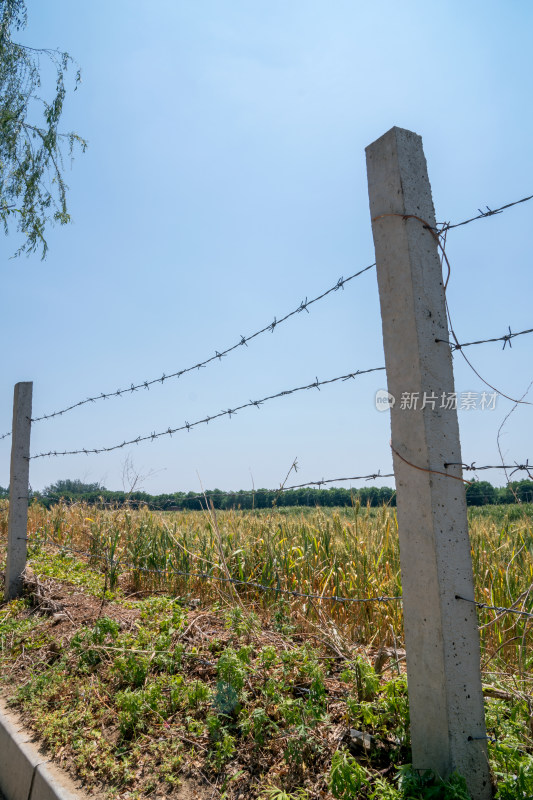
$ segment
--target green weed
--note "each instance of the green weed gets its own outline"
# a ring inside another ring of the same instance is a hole
[[[358,797],[363,789],[368,787],[370,783],[369,774],[366,768],[361,765],[351,756],[344,751],[338,751],[333,754],[329,776],[329,787],[334,797],[340,800],[353,800]]]

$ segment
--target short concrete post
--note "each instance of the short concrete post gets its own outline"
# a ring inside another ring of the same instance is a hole
[[[22,590],[22,574],[26,566],[27,550],[27,534],[30,440],[32,404],[32,382],[22,382],[15,385],[14,395],[11,460],[10,475],[10,492],[8,526],[8,543],[4,595],[6,600],[10,600],[20,595]]]
[[[380,299],[388,388],[395,401],[391,409],[392,446],[397,495],[413,763],[415,770],[432,770],[444,778],[456,770],[464,776],[474,800],[489,800],[491,793],[481,680],[479,636],[475,605],[457,600],[456,595],[473,599],[474,590],[465,493],[459,466],[445,469],[444,463],[461,461],[458,421],[453,401],[455,392],[450,347],[435,340],[448,340],[444,287],[436,239],[420,220],[435,228],[435,215],[421,137],[409,131],[395,127],[367,148],[368,183]]]

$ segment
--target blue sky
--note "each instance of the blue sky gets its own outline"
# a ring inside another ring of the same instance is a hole
[[[533,193],[531,77],[530,57],[533,8],[529,2],[451,2],[435,8],[421,2],[381,3],[250,0],[67,2],[29,2],[24,44],[67,49],[82,67],[82,87],[68,97],[63,124],[89,140],[88,151],[65,166],[73,225],[48,231],[49,257],[9,258],[20,244],[15,234],[2,241],[2,315],[3,345],[0,433],[10,428],[14,382],[34,381],[34,415],[50,412],[88,396],[121,388],[190,366],[250,334],[374,260],[369,214],[364,148],[394,125],[415,130],[423,139],[438,220],[457,221]],[[65,477],[96,481],[120,490],[127,456],[150,492],[222,488],[277,487],[296,456],[301,469],[294,482],[390,471],[389,418],[374,409],[374,393],[386,384],[379,373],[277,400],[186,433],[104,455],[42,459],[31,462],[30,481],[36,490]],[[135,394],[84,406],[63,417],[33,425],[32,451],[99,447],[176,426],[275,392],[384,363],[375,270],[371,270],[315,306],[208,368]],[[533,201],[449,233],[447,248],[453,271],[447,293],[458,339],[468,341],[532,327],[530,233]],[[523,336],[504,351],[496,344],[471,348],[469,355],[480,374],[508,395],[521,396],[533,378],[533,337]],[[495,411],[460,411],[463,459],[497,465],[496,432],[512,404],[500,396]],[[520,406],[507,422],[501,444],[510,464],[533,456],[531,406]],[[458,355],[454,360],[457,391],[483,391],[483,385]],[[0,441],[0,486],[9,483],[9,439]],[[479,477],[502,483],[501,473],[480,473]]]

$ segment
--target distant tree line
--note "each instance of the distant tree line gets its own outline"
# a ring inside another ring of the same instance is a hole
[[[216,509],[239,508],[243,509],[300,506],[340,507],[353,505],[357,500],[364,506],[396,505],[396,495],[394,490],[388,487],[365,487],[357,489],[333,487],[329,488],[303,488],[281,492],[264,489],[259,489],[253,492],[242,490],[236,491],[208,490],[205,494],[192,492],[151,495],[141,491],[129,492],[108,490],[98,483],[85,483],[79,480],[59,480],[40,492],[33,492],[32,498],[48,508],[62,500],[68,503],[83,501],[92,504],[128,505],[132,507],[146,506],[153,510],[179,510],[204,508],[206,496]],[[466,488],[467,505],[475,506],[533,501],[533,480],[514,481],[502,488],[495,487],[487,481],[472,481]],[[8,489],[0,488],[0,498],[9,496]]]

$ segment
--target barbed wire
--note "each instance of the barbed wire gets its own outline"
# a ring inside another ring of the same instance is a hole
[[[331,293],[341,288],[347,283],[375,266],[375,263],[362,269],[345,279],[341,277],[336,284],[318,296],[310,300],[305,299],[299,306],[278,320],[275,316],[273,322],[252,334],[248,336],[241,336],[239,341],[230,347],[220,351],[216,350],[214,355],[196,364],[170,374],[141,382],[137,384],[132,383],[130,387],[96,395],[77,402],[60,410],[32,418],[32,423],[60,416],[78,407],[93,402],[119,396],[137,391],[165,381],[204,367],[216,360],[220,360],[227,355],[267,331],[273,332],[275,328],[296,314],[307,311],[309,306],[319,301]],[[493,210],[486,205],[486,211],[479,209],[480,214],[457,223],[443,223],[435,229],[426,224],[426,226],[440,235],[445,235],[449,230],[466,225],[478,220],[497,215],[508,209],[533,199],[533,194],[515,201],[503,205]],[[466,343],[450,342],[445,340],[437,339],[436,341],[446,343],[451,346],[453,350],[460,350],[465,347],[503,340],[503,350],[508,342],[511,347],[511,339],[526,334],[533,333],[533,329],[512,333],[509,326],[509,333],[503,336]],[[0,436],[0,441],[11,436],[11,430]]]
[[[30,460],[46,457],[53,457],[83,454],[87,455],[114,451],[129,445],[138,444],[144,441],[153,440],[185,430],[189,431],[197,426],[225,416],[231,417],[241,410],[254,406],[258,409],[264,403],[280,397],[315,388],[319,390],[321,386],[352,379],[364,374],[385,370],[385,367],[376,367],[365,370],[361,370],[334,378],[321,381],[317,378],[313,383],[276,393],[265,397],[259,400],[251,400],[236,407],[223,410],[216,414],[205,417],[192,423],[186,422],[182,425],[159,432],[137,437],[112,446],[96,448],[83,448],[67,451],[49,451],[29,456]]]
[[[209,364],[221,359],[242,346],[247,346],[250,341],[267,332],[273,332],[280,325],[292,317],[304,311],[309,312],[309,306],[313,305],[332,293],[344,288],[346,284],[374,267],[374,263],[345,278],[341,277],[335,284],[318,296],[310,300],[306,298],[296,308],[279,319],[275,317],[273,321],[251,335],[241,337],[237,343],[223,350],[215,350],[215,354],[200,362],[188,367],[154,379],[142,381],[136,384],[132,383],[130,387],[121,389],[111,392],[101,393],[77,402],[60,410],[33,418],[32,423],[57,417],[83,405],[135,392],[141,389],[146,389],[155,384],[162,384],[166,381],[174,378],[178,378],[187,373],[204,368]],[[6,432],[2,438],[11,434]]]
[[[445,223],[436,230],[439,234],[444,233],[452,229],[466,225],[478,220],[493,216],[501,213],[505,210],[522,203],[529,201],[533,199],[533,195],[530,195],[519,200],[508,203],[496,209],[491,209],[486,205],[487,210],[483,211],[479,209],[479,214],[476,216],[458,223]]]
[[[475,462],[468,464],[461,462],[444,462],[443,468],[447,469],[452,466],[459,466],[465,471],[501,470],[502,469],[506,471],[511,470],[510,475],[520,471],[525,471],[529,478],[533,479],[533,465],[529,465],[529,458],[523,465],[516,462],[512,465],[503,465],[505,464],[476,466]],[[460,477],[449,474],[436,469],[419,466],[409,461],[398,452],[391,443],[391,449],[404,463],[417,470],[424,472],[441,475],[447,478],[461,481],[468,485],[472,485],[472,481],[468,481]]]
[[[460,350],[466,347],[488,343],[492,343],[502,341],[504,350],[508,343],[510,348],[512,345],[511,339],[524,335],[533,333],[533,328],[518,332],[512,332],[509,325],[509,333],[502,336],[478,340],[470,342],[460,343],[455,343],[448,340],[441,339],[437,339],[434,341],[448,344],[453,351]],[[98,399],[106,398],[110,396],[116,396],[123,393],[132,391],[132,388],[125,390],[116,392],[111,395],[102,395],[96,398],[90,398],[61,411],[50,415],[33,419],[32,422],[35,422],[65,413],[73,408]],[[0,440],[4,439],[11,436],[11,431],[9,431],[0,436]],[[143,384],[133,387],[133,391],[145,386],[144,382]],[[161,378],[147,383],[149,385],[161,381]],[[197,365],[197,367],[188,368],[185,372],[195,369],[203,365]],[[208,363],[218,357],[216,356],[203,363]],[[240,344],[230,348],[228,352],[241,345]],[[314,302],[319,298],[315,298],[316,299],[308,303]],[[330,288],[329,292],[336,290]],[[352,276],[345,281],[351,280]],[[168,378],[174,377],[171,374]],[[291,314],[298,313],[296,312],[291,312]],[[225,353],[221,353],[220,355],[225,355]],[[254,337],[253,336],[248,338],[250,339]]]
[[[102,562],[109,568],[121,568],[143,573],[163,576],[172,575],[203,580],[209,580],[257,589],[263,591],[288,595],[294,597],[343,603],[383,603],[402,600],[402,596],[378,596],[363,598],[350,598],[342,596],[306,593],[295,590],[285,589],[279,586],[271,586],[248,580],[236,579],[226,576],[218,576],[203,572],[190,572],[173,568],[157,569],[140,566],[104,556],[81,550],[60,544],[50,539],[53,545],[62,550]],[[219,569],[223,569],[219,565],[215,565]]]
[[[262,493],[274,494],[281,493],[293,490],[315,486],[319,487],[329,484],[340,482],[381,479],[386,478],[395,478],[394,473],[386,473],[382,474],[380,469],[377,472],[365,475],[346,477],[331,479],[323,479],[295,485],[288,486],[284,486],[274,489],[266,489],[262,488],[251,490],[244,490],[221,492],[225,496],[253,496]],[[207,491],[208,492],[198,494],[196,499],[200,499],[205,496],[210,499],[221,497],[213,492]]]
[[[490,465],[476,466],[475,462],[468,464],[460,462],[450,462],[444,463],[444,468],[446,469],[451,466],[461,466],[463,470],[468,471],[500,470],[509,470],[511,475],[519,471],[525,471],[528,475],[529,478],[533,479],[533,464],[529,465],[529,458],[523,465],[516,462],[512,465]]]
[[[445,291],[444,302],[449,325],[449,331],[457,349],[469,367],[474,373],[486,386],[517,405],[522,404],[529,405],[533,405],[533,403],[524,400],[523,397],[517,400],[499,389],[485,379],[475,367],[466,355],[463,348],[461,347],[453,325],[448,299],[446,292],[446,287],[450,278],[451,270],[451,266],[446,253],[446,242],[447,230],[440,234],[436,234],[431,230],[437,241],[438,246],[442,253],[443,263],[446,262],[448,269],[448,276],[444,287]]]
[[[503,342],[503,350],[508,343],[511,348],[512,346],[511,339],[524,335],[533,333],[533,328],[518,332],[512,332],[509,325],[509,333],[501,336],[462,343],[455,343],[448,340],[440,339],[434,340],[437,342],[448,344],[453,351],[460,350],[466,347],[483,344],[486,343]],[[97,398],[90,398],[64,410],[50,415],[46,415],[32,420],[34,422],[53,417],[65,413],[69,410],[76,407],[103,397],[116,396],[123,393],[132,391],[131,388],[126,390],[116,392],[111,395],[103,395]],[[11,436],[11,431],[9,431],[0,436],[0,440]],[[147,383],[150,385],[161,380],[161,378]],[[133,387],[134,391],[146,384],[144,384]],[[186,369],[184,372],[197,368],[196,367]],[[207,363],[216,358],[216,356],[209,359]],[[234,349],[240,345],[236,345],[230,349]],[[168,378],[174,377],[171,374]],[[308,301],[312,303],[316,301]],[[290,312],[294,314],[298,312]],[[224,356],[224,353],[219,354]],[[345,279],[350,280],[351,278]],[[333,289],[328,291],[333,291]]]
[[[502,336],[463,343],[456,343],[442,339],[435,339],[435,342],[439,342],[448,344],[452,350],[460,350],[466,347],[488,343],[503,341],[503,350],[508,343],[510,348],[512,346],[511,339],[520,336],[533,333],[533,328],[514,333],[511,330],[509,325],[509,333]]]
[[[320,486],[332,483],[339,482],[362,480],[374,480],[380,478],[384,478],[395,477],[393,473],[382,474],[379,469],[378,472],[367,475],[329,479],[324,479],[287,487],[283,487],[283,491],[286,491],[313,486]],[[277,490],[266,490],[269,491],[279,491]]]
[[[121,561],[120,558],[112,558],[60,544],[50,538],[51,543],[61,550],[102,562],[109,568],[120,568],[143,573],[162,576],[172,575],[203,580],[212,580],[218,582],[257,589],[261,591],[277,593],[299,598],[342,603],[385,603],[404,600],[402,595],[395,596],[383,595],[361,598],[351,598],[342,596],[300,592],[296,590],[285,589],[279,586],[271,586],[254,581],[237,579],[226,576],[218,576],[203,572],[191,572],[172,568],[158,569],[145,567]],[[509,607],[496,606],[464,597],[456,594],[455,599],[471,603],[480,609],[493,610],[500,614],[509,613],[533,619],[533,613]],[[219,565],[214,565],[220,569]]]
[[[493,610],[500,614],[511,613],[517,615],[524,616],[528,618],[533,618],[533,613],[508,607],[495,606],[465,598],[459,595],[455,595],[455,599],[460,600],[474,604],[477,607],[482,609]]]
[[[33,418],[32,423],[60,416],[76,408],[89,403],[134,392],[158,383],[162,384],[167,380],[178,377],[184,374],[204,367],[216,360],[220,360],[227,355],[267,331],[271,331],[294,315],[308,310],[309,306],[341,288],[347,283],[375,266],[375,263],[362,269],[345,279],[341,277],[335,285],[311,300],[302,301],[298,307],[278,320],[275,316],[273,322],[259,330],[249,336],[241,336],[239,342],[230,347],[220,351],[216,350],[214,355],[196,364],[173,373],[149,380],[143,381],[137,384],[132,383],[130,387],[96,395],[77,402],[60,410]],[[466,225],[478,220],[497,215],[508,209],[533,199],[533,194],[515,201],[503,205],[493,210],[486,205],[486,211],[479,209],[479,214],[466,220],[456,223],[443,223],[434,229],[426,223],[426,226],[440,235],[445,235],[449,230]],[[500,337],[465,343],[455,343],[438,340],[447,343],[455,350],[460,350],[465,347],[490,342],[503,341],[505,346],[513,337],[533,333],[533,329],[512,334],[510,327],[509,334]],[[0,441],[12,435],[9,431],[0,436]]]
[[[284,492],[316,486],[320,489],[323,485],[341,482],[395,478],[394,473],[383,473],[379,470],[371,474],[329,479],[323,479],[295,485],[278,487],[274,489],[262,488],[247,490],[225,490],[198,492],[191,496],[184,495],[182,499],[176,498],[177,506],[167,505],[156,510],[168,511],[184,507],[185,511],[190,507],[183,505],[195,502],[200,503],[204,500],[227,500],[231,502],[238,502],[241,498],[250,497],[256,497],[262,495],[275,495],[279,496]],[[132,505],[150,505],[150,501],[134,497],[127,497],[128,493],[124,492],[124,498],[118,498],[114,501],[101,499],[97,501],[91,499],[90,504],[96,505],[100,508],[110,508],[115,509]],[[85,496],[81,495],[75,497],[60,497],[59,499],[83,502],[89,502]],[[261,510],[273,510],[270,506]],[[93,497],[98,490],[90,493]],[[153,503],[152,508],[156,511]]]

